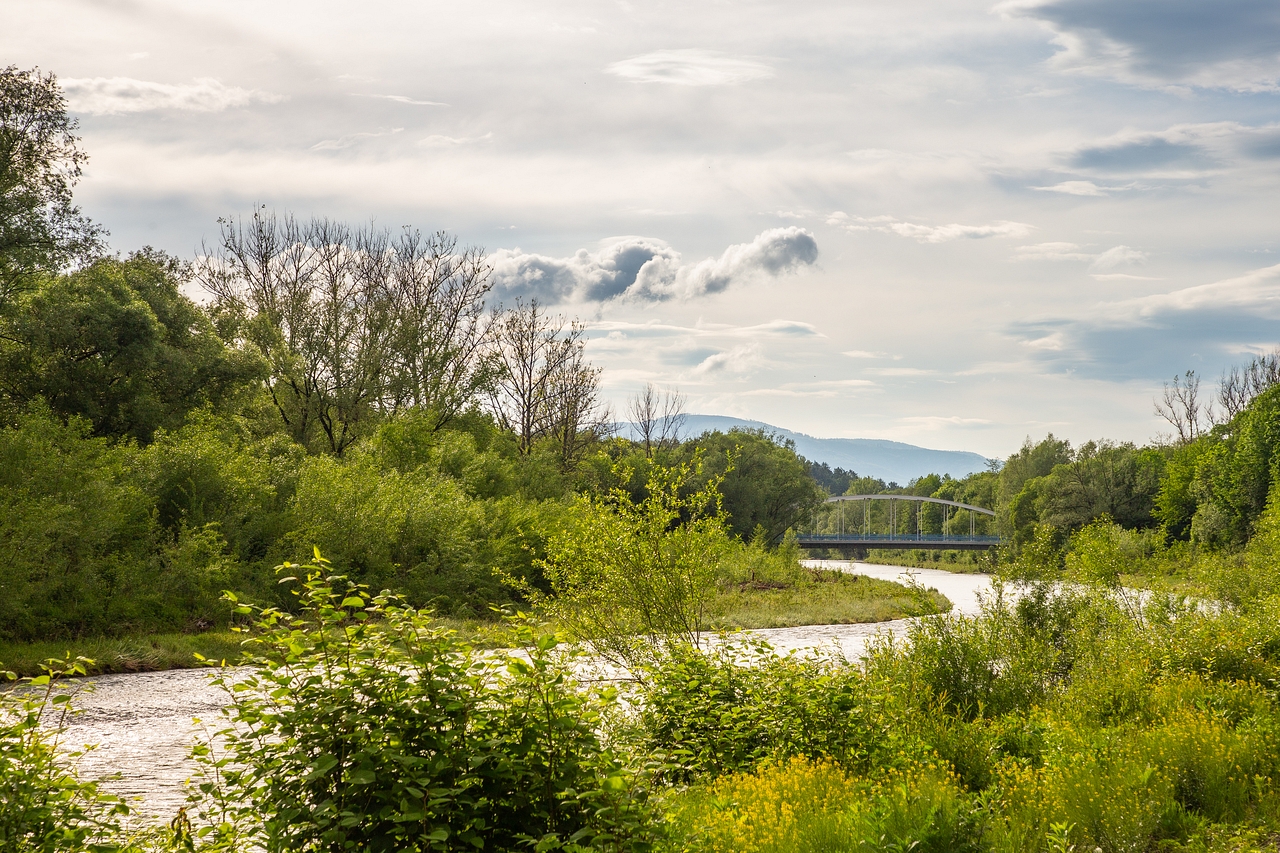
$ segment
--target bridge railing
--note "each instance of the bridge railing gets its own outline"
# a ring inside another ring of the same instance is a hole
[[[883,541],[888,542],[969,542],[998,544],[1001,540],[1000,536],[982,535],[923,534],[866,534],[851,532],[849,533],[802,533],[797,535],[797,543],[802,544],[813,542]]]

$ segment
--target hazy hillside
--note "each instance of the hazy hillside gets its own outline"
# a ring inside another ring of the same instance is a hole
[[[694,437],[711,430],[728,431],[734,428],[761,428],[788,438],[795,442],[797,452],[810,460],[855,471],[859,475],[876,477],[906,485],[911,479],[931,473],[947,474],[959,478],[986,468],[989,460],[977,453],[928,449],[900,442],[874,439],[818,438],[761,422],[724,416],[691,414],[687,416],[680,438]],[[624,425],[622,434],[626,435],[630,425]]]

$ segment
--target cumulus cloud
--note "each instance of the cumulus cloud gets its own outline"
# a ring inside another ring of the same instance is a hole
[[[158,110],[183,110],[203,112],[214,112],[255,103],[271,103],[283,100],[282,96],[260,91],[228,86],[214,78],[198,78],[188,84],[169,84],[123,77],[65,78],[60,81],[71,111],[99,115],[134,113]]]
[[[1127,82],[1149,85],[1185,85],[1250,91],[1275,90],[1280,79],[1280,8],[1271,0],[1134,0],[1014,0],[1000,7],[1005,13],[1042,20],[1052,31],[1060,50],[1052,62],[1061,69],[1114,77]]]
[[[992,237],[1024,237],[1034,230],[1034,225],[1009,221],[1000,221],[983,225],[969,225],[954,223],[943,225],[927,225],[902,221],[890,216],[864,217],[852,217],[837,210],[826,219],[827,224],[840,226],[850,231],[871,231],[895,234],[899,236],[915,239],[922,243],[941,243],[959,239],[980,239]]]
[[[660,50],[613,63],[604,69],[609,73],[634,82],[698,86],[731,85],[774,76],[774,70],[769,66],[756,60],[733,56],[714,51],[687,49],[683,50]]]
[[[531,296],[550,302],[577,301],[601,302],[616,299],[653,302],[677,298],[685,299],[722,291],[736,282],[756,278],[777,278],[814,263],[818,255],[817,243],[809,231],[795,227],[766,230],[749,243],[731,245],[718,257],[684,265],[680,253],[663,241],[645,237],[613,238],[594,253],[584,249],[565,259],[513,250],[501,250],[490,256],[495,284],[499,292]]]

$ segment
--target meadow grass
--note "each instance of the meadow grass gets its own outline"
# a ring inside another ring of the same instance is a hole
[[[190,634],[174,633],[126,636],[117,638],[95,638],[42,641],[28,643],[0,642],[0,670],[12,671],[21,676],[34,676],[42,673],[42,664],[51,659],[61,660],[83,657],[94,662],[86,667],[88,674],[100,674],[157,671],[201,666],[197,653],[210,660],[234,662],[239,659],[244,635],[227,630]]]
[[[753,629],[819,625],[870,623],[949,611],[952,602],[935,590],[912,589],[899,583],[833,571],[819,571],[790,584],[764,584],[742,583],[720,586],[708,609],[708,618],[713,629]]]

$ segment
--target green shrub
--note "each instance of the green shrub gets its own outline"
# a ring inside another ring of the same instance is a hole
[[[48,662],[44,675],[22,679],[16,690],[0,689],[0,850],[30,853],[77,853],[121,850],[124,836],[120,821],[129,810],[121,800],[102,791],[96,784],[79,780],[72,764],[80,753],[60,754],[60,743],[70,706],[71,695],[58,687],[57,678],[85,674],[85,660]]]
[[[643,780],[600,740],[597,725],[612,694],[578,690],[556,652],[556,638],[522,628],[523,649],[509,654],[478,655],[447,632],[429,627],[429,617],[328,573],[328,565],[320,559],[301,570],[299,615],[241,605],[238,611],[257,620],[248,647],[249,675],[228,674],[220,680],[231,692],[230,727],[221,733],[222,746],[199,750],[207,772],[201,785],[203,825],[198,834],[217,849],[261,849],[274,853],[356,849],[368,852],[549,849],[644,850],[653,836]]]
[[[831,759],[847,769],[865,772],[876,766],[891,766],[923,751],[891,723],[896,699],[867,682],[860,670],[841,661],[795,656],[780,657],[764,645],[724,644],[706,653],[677,648],[646,671],[636,720],[640,751],[681,754],[684,779],[749,770],[762,762],[782,760],[797,755]]]

